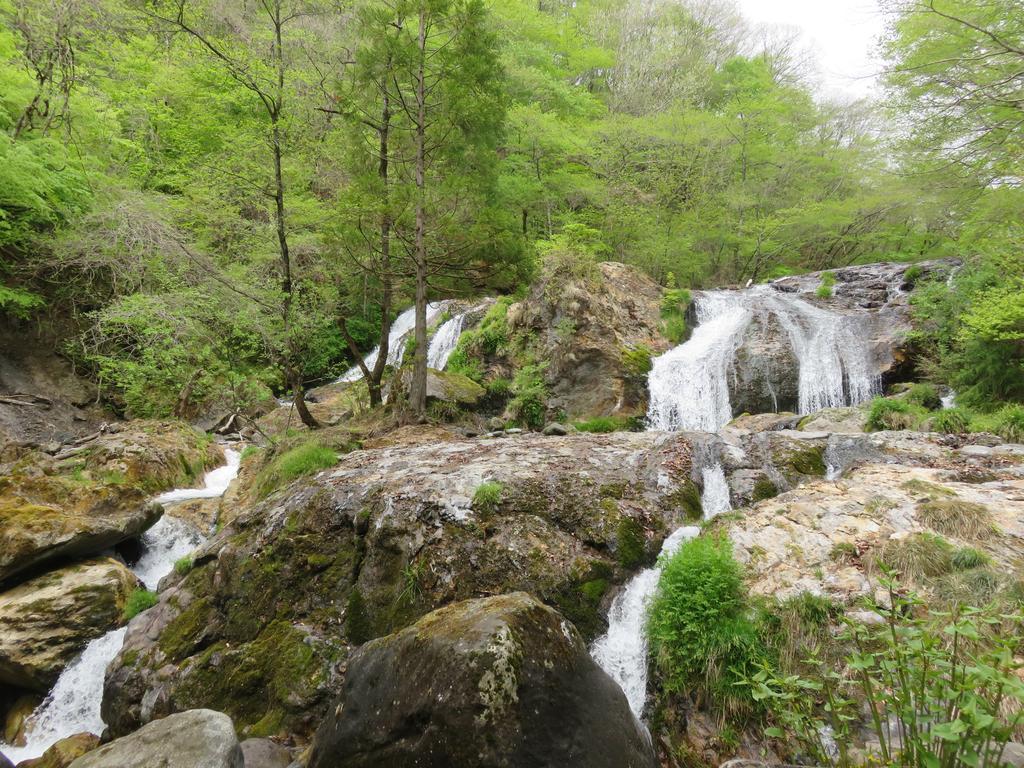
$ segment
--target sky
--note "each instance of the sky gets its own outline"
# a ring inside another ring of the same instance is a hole
[[[745,16],[752,22],[799,27],[815,54],[819,65],[823,95],[858,98],[877,92],[876,76],[881,66],[874,58],[875,43],[884,29],[883,17],[877,0],[739,0],[739,4]]]

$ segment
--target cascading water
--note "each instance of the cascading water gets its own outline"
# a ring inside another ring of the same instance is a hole
[[[700,534],[700,527],[686,526],[675,530],[664,542],[656,565],[643,570],[630,580],[613,601],[609,611],[609,630],[595,642],[591,650],[592,657],[620,686],[626,695],[630,708],[639,720],[642,715],[646,698],[647,680],[647,646],[646,622],[651,602],[656,592],[664,560],[675,554],[683,544]],[[702,503],[706,520],[731,508],[728,487],[721,465],[717,462],[702,469],[704,484]]]
[[[758,286],[741,291],[712,291],[700,293],[695,297],[698,324],[689,340],[654,360],[648,381],[650,393],[648,420],[651,429],[717,431],[733,418],[729,392],[729,376],[736,352],[753,320],[774,317],[785,331],[798,364],[799,413],[810,413],[823,408],[856,404],[870,399],[879,389],[878,377],[872,372],[870,347],[856,319],[814,305],[795,295],[776,291],[770,286]]]
[[[100,734],[105,727],[100,714],[105,670],[121,648],[127,628],[121,627],[91,641],[80,655],[62,673],[50,693],[26,722],[26,744],[22,746],[9,746],[0,742],[0,752],[14,763],[38,757],[55,742],[77,733],[88,732]],[[146,551],[132,569],[149,590],[155,590],[160,580],[173,569],[175,561],[192,551],[203,542],[203,536],[184,521],[165,515],[142,536]],[[154,500],[165,504],[200,498],[214,498],[222,495],[237,474],[241,455],[233,449],[225,449],[226,464],[204,475],[204,487],[197,489],[179,489],[160,495]]]
[[[415,327],[415,307],[411,307],[398,315],[393,322],[389,336],[389,346],[386,364],[397,367],[401,364],[409,340]],[[450,303],[445,301],[428,303],[426,310],[426,319],[428,326],[435,321]],[[355,382],[362,377],[361,368],[357,365],[349,369],[338,381],[342,382]],[[379,355],[379,346],[364,357],[364,363],[367,367],[372,369],[376,362]]]
[[[464,328],[470,310],[456,315],[448,320],[439,327],[431,340],[428,350],[428,367],[437,370],[444,370],[450,355],[454,352]]]

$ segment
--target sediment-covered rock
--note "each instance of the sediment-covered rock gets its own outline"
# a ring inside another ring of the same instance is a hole
[[[65,666],[93,639],[120,625],[126,600],[133,590],[142,586],[137,577],[120,562],[110,557],[77,563],[42,575],[0,594],[0,683],[47,692]]]
[[[604,629],[600,608],[611,587],[654,558],[664,536],[700,508],[692,456],[707,436],[647,433],[555,437],[527,434],[497,439],[467,439],[358,451],[343,457],[337,467],[283,489],[234,521],[195,554],[191,573],[168,577],[158,605],[131,622],[123,649],[108,672],[103,705],[104,719],[115,734],[127,733],[147,721],[174,711],[207,705],[230,713],[244,736],[312,732],[341,683],[343,665],[351,647],[400,629],[438,606],[463,599],[523,590],[558,608],[589,639]]]
[[[222,713],[201,709],[179,713],[149,724],[138,730],[90,752],[71,763],[71,768],[208,768],[244,768],[242,753],[230,718]]]
[[[633,715],[621,689],[591,658],[581,637],[558,613],[521,592],[497,597],[460,602],[433,612],[404,630],[364,645],[350,658],[342,694],[315,736],[308,768],[532,768],[539,765],[556,765],[568,768],[653,768],[657,763],[649,738]]]

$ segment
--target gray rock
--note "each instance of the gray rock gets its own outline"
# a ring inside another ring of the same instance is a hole
[[[551,423],[545,426],[542,433],[546,436],[564,436],[568,434],[568,429],[565,425],[555,422],[556,423]]]
[[[292,761],[289,751],[284,747],[268,739],[258,738],[252,738],[242,741],[240,745],[244,760],[244,768],[288,768]]]
[[[237,739],[231,718],[224,714],[210,710],[198,709],[175,714],[148,724],[134,733],[116,740],[75,760],[69,768],[189,768],[244,768],[243,754]]]
[[[1002,756],[1003,763],[1011,768],[1024,768],[1024,744],[1013,742],[1007,743]]]
[[[342,694],[314,738],[309,768],[348,766],[372,768],[530,768],[541,765],[587,768],[654,768],[658,763],[648,737],[630,710],[622,690],[591,658],[582,637],[566,619],[523,592],[457,603],[429,614],[407,629],[364,645],[350,658]]]

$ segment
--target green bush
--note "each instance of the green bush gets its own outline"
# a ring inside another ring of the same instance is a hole
[[[497,482],[489,481],[481,484],[476,488],[472,501],[472,509],[487,513],[492,513],[496,511],[501,500],[504,488],[503,484]]]
[[[981,567],[987,564],[989,560],[988,556],[978,550],[971,547],[965,547],[956,551],[953,555],[952,560],[952,564],[955,569],[959,571],[969,570]]]
[[[297,446],[273,458],[267,467],[260,472],[256,479],[256,490],[258,498],[264,498],[275,490],[284,486],[300,477],[306,476],[335,465],[338,460],[338,452],[315,441]]]
[[[136,589],[128,596],[122,614],[124,620],[129,621],[140,613],[154,606],[157,602],[157,597],[155,593],[145,589]]]
[[[888,608],[875,608],[882,621],[865,625],[848,620],[839,640],[850,650],[840,664],[832,665],[812,656],[813,677],[781,676],[767,665],[747,680],[753,699],[764,704],[776,724],[765,732],[811,763],[849,768],[863,764],[848,752],[865,713],[870,713],[870,725],[880,753],[871,764],[912,768],[994,768],[1000,764],[1005,745],[1024,722],[1024,681],[1020,676],[1024,618],[962,606],[951,612],[928,611],[914,596],[904,598],[890,582]],[[986,631],[993,624],[1002,625],[999,632]]]
[[[925,411],[918,406],[905,400],[876,397],[871,403],[866,426],[869,431],[890,430],[909,430],[918,428],[926,415]]]
[[[816,291],[817,296],[821,298],[830,298],[833,294],[833,289],[836,281],[834,273],[829,271],[823,273],[821,277],[821,281]]]
[[[739,684],[769,661],[770,652],[760,637],[746,597],[740,565],[734,559],[730,542],[723,538],[699,537],[686,543],[664,565],[648,623],[648,632],[657,666],[667,691],[690,693],[713,710],[730,715],[741,715],[750,711],[753,703],[749,691]]]
[[[645,379],[652,368],[652,352],[650,348],[642,344],[635,347],[627,347],[622,350],[622,363],[624,371],[629,378],[640,380]]]
[[[1024,443],[1024,405],[1009,405],[997,412],[996,417],[995,433],[1009,442]]]
[[[929,424],[932,431],[948,434],[959,434],[967,432],[969,428],[971,419],[970,413],[960,408],[950,408],[936,412],[930,419]]]
[[[904,274],[904,285],[912,289],[923,274],[923,269],[917,265],[913,265],[906,270]]]
[[[929,411],[934,411],[940,409],[942,405],[941,399],[935,386],[928,383],[914,383],[907,391],[904,397],[906,400]]]
[[[546,364],[531,364],[523,367],[517,372],[511,387],[513,395],[508,407],[513,419],[519,424],[528,428],[538,430],[543,428],[546,420],[548,391],[543,376]]]
[[[686,340],[689,334],[685,318],[685,314],[692,300],[690,292],[685,289],[674,289],[666,291],[663,297],[660,310],[662,321],[662,333],[673,344],[679,344]]]

